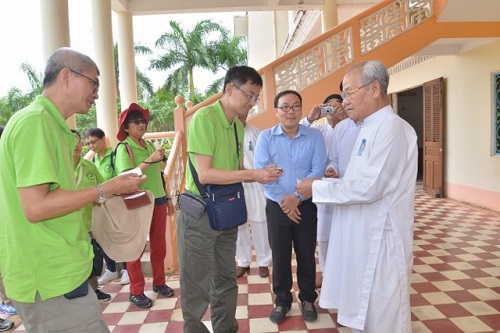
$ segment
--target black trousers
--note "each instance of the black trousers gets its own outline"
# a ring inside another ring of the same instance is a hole
[[[278,306],[291,306],[292,300],[291,290],[293,286],[292,277],[292,246],[296,255],[297,267],[297,279],[299,290],[299,300],[313,303],[317,297],[315,286],[316,269],[315,254],[317,234],[317,206],[310,200],[306,200],[299,205],[299,209],[301,214],[301,219],[299,225],[292,221],[288,217],[282,210],[279,204],[273,201],[268,199],[266,206],[266,211],[269,241],[272,252],[273,268],[273,291],[276,296],[275,303]]]

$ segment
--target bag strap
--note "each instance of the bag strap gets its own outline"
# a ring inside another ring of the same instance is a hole
[[[203,186],[200,184],[198,174],[191,161],[189,154],[188,155],[188,160],[191,173],[196,186],[199,192],[202,197],[206,197],[206,192]],[[238,158],[238,164],[239,162],[240,153],[239,146],[239,142],[237,134],[237,126],[235,122],[234,124],[234,128],[236,143],[236,151]]]
[[[206,191],[205,191],[203,186],[200,184],[198,175],[196,170],[193,165],[189,156],[188,154],[188,158],[190,170],[194,181],[197,188],[199,192],[202,197],[206,197]]]
[[[119,142],[116,147],[114,151],[111,153],[110,164],[113,171],[115,171],[115,162],[117,151],[119,146],[123,144],[126,148],[130,159],[132,161],[132,165],[134,162],[134,158],[132,150],[130,146],[127,142]]]

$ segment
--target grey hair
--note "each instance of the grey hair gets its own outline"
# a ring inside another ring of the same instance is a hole
[[[374,81],[379,81],[382,96],[387,96],[387,92],[389,81],[389,75],[387,70],[384,64],[377,60],[372,60],[364,62],[352,66],[346,73],[353,71],[352,70],[360,68],[362,73],[363,84],[366,85]]]
[[[67,68],[81,73],[93,68],[94,68],[99,76],[100,73],[98,67],[94,61],[91,58],[84,54],[67,47],[57,49],[49,58],[45,70],[43,84],[44,88],[52,84],[56,79],[62,69]]]

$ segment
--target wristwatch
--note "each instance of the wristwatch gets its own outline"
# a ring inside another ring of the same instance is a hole
[[[103,204],[106,200],[105,192],[104,191],[103,186],[102,184],[98,184],[96,187],[98,192],[98,195],[96,201],[99,204]]]

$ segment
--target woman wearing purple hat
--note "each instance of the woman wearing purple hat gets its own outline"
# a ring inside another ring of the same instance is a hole
[[[147,180],[141,185],[141,189],[151,191],[155,198],[155,203],[149,237],[150,243],[150,256],[153,278],[153,291],[159,293],[165,297],[171,297],[175,292],[165,284],[165,278],[164,259],[166,255],[166,215],[174,213],[174,207],[171,199],[167,196],[161,179],[160,166],[165,157],[165,152],[163,148],[156,149],[153,144],[143,139],[149,120],[149,110],[141,108],[138,104],[133,103],[119,115],[119,131],[117,135],[118,140],[124,143],[119,145],[116,152],[115,168],[117,173],[136,168],[140,168],[142,173],[147,176]],[[141,257],[136,260],[126,264],[130,280],[130,302],[142,308],[148,308],[152,306],[152,300],[144,294],[145,279],[141,267]]]

